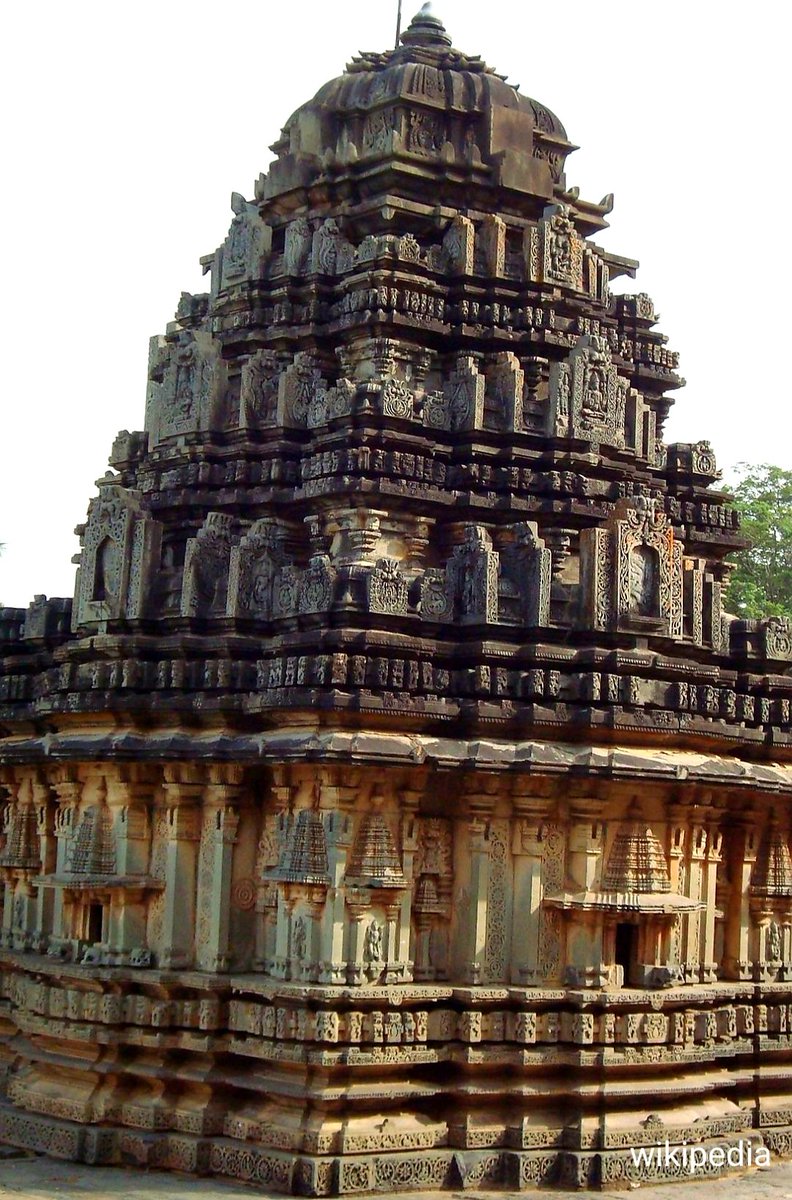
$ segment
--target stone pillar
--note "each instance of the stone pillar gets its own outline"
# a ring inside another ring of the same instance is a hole
[[[54,809],[50,787],[43,783],[34,783],[33,791],[40,851],[41,872],[44,876],[55,873],[57,857],[57,841],[55,835]],[[55,893],[53,888],[37,886],[36,899],[35,934],[34,948],[41,953],[45,952],[53,927]]]
[[[344,880],[352,835],[351,810],[357,797],[359,783],[354,775],[349,785],[343,787],[323,781],[320,786],[320,808],[330,810],[326,826],[329,876],[330,880],[323,906],[317,915],[320,922],[318,961],[318,981],[322,983],[343,984],[347,978],[347,964],[344,955],[346,913],[345,909]]]
[[[398,795],[401,814],[401,845],[402,869],[407,886],[401,896],[399,919],[399,937],[396,957],[401,966],[402,973],[400,977],[402,982],[413,981],[413,963],[411,959],[411,938],[412,904],[415,884],[414,873],[414,864],[418,846],[416,816],[422,792],[415,788],[401,790]]]
[[[349,947],[347,966],[347,976],[349,984],[359,984],[365,981],[365,966],[364,955],[366,920],[370,915],[368,904],[368,898],[360,895],[357,888],[347,893],[347,906],[350,914]]]
[[[515,818],[512,851],[514,857],[513,932],[513,947],[510,976],[512,982],[527,985],[541,984],[539,973],[539,940],[542,894],[542,858],[543,850],[541,830],[547,807],[545,801],[524,796],[515,796],[514,803]]]
[[[16,886],[16,878],[14,872],[10,869],[4,869],[2,873],[3,889],[2,930],[0,934],[0,945],[5,948],[11,948],[13,944],[14,902]],[[9,794],[8,800],[3,811],[3,826],[4,842],[7,850],[11,834],[13,818],[18,802],[20,787],[19,781],[10,781],[4,785]]]
[[[385,903],[384,908],[386,922],[384,955],[385,963],[384,983],[397,983],[404,982],[401,963],[399,959],[398,926],[400,907],[399,903]]]
[[[707,904],[701,915],[701,983],[715,982],[718,977],[718,965],[715,959],[715,925],[717,869],[721,859],[722,835],[716,821],[711,821],[707,827],[706,855],[702,869],[702,900]]]
[[[488,836],[489,822],[492,816],[494,801],[489,794],[471,794],[467,797],[470,820],[468,825],[470,844],[470,871],[468,927],[466,932],[467,954],[464,966],[464,981],[475,985],[481,982],[485,973],[490,859]]]
[[[197,885],[200,916],[195,954],[197,965],[212,972],[227,972],[230,964],[229,933],[233,855],[239,821],[237,808],[240,799],[242,772],[241,768],[217,766],[209,768],[211,781],[204,788],[203,836],[210,838],[210,844],[202,849]],[[202,940],[205,929],[206,941]]]
[[[278,979],[286,980],[290,979],[291,939],[291,930],[294,901],[291,896],[286,894],[286,889],[279,889],[278,898],[275,950],[272,968],[272,976]]]
[[[57,801],[54,831],[57,844],[55,868],[56,877],[62,877],[66,874],[72,839],[74,835],[77,815],[83,785],[71,771],[65,770],[55,776],[53,786]],[[57,956],[63,952],[65,942],[72,937],[63,886],[58,884],[54,890],[52,916],[52,933],[48,952]]]
[[[571,803],[568,867],[568,873],[575,887],[584,891],[591,891],[594,886],[603,852],[603,838],[604,828],[602,822],[603,802],[598,799],[586,799],[576,798]]]
[[[294,790],[285,767],[276,767],[273,772],[273,782],[271,786],[272,805],[267,805],[260,845],[261,858],[258,867],[256,911],[257,915],[256,944],[253,966],[255,970],[272,973],[277,934],[279,893],[279,887],[272,877],[279,863],[283,847],[283,832],[288,814],[291,809]]]
[[[158,965],[166,969],[180,969],[192,966],[194,957],[196,901],[196,875],[200,827],[200,803],[202,788],[198,771],[183,767],[167,765],[165,769],[164,784],[167,826],[167,838],[165,898],[160,947],[158,949]]]
[[[707,854],[708,832],[704,822],[704,816],[700,812],[691,814],[689,835],[690,839],[687,865],[689,877],[687,895],[694,901],[701,902],[704,882],[704,866]],[[694,983],[699,982],[701,977],[702,945],[702,935],[706,914],[699,912],[691,912],[687,917],[683,938],[682,957],[685,982]]]
[[[130,771],[122,767],[115,776],[107,774],[107,804],[112,817],[116,849],[116,875],[127,878],[147,875],[149,866],[151,835],[150,813],[153,806],[153,786],[130,778]],[[108,925],[108,961],[115,965],[126,964],[132,950],[147,949],[146,927],[147,919],[145,892],[139,888],[123,888],[114,893],[110,905]]]

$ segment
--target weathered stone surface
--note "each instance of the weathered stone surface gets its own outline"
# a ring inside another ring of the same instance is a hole
[[[792,633],[782,620],[738,621],[726,613],[727,554],[743,544],[708,441],[665,446],[662,428],[680,378],[648,295],[612,295],[609,280],[637,267],[593,243],[613,201],[584,202],[563,175],[571,145],[557,117],[452,45],[438,18],[422,11],[392,52],[362,55],[290,118],[252,201],[235,192],[226,242],[203,260],[210,291],[181,297],[174,321],[151,344],[145,432],[120,432],[83,527],[74,601],[36,597],[29,609],[0,609],[0,1018],[0,1141],[87,1163],[125,1163],[226,1176],[275,1192],[315,1195],[441,1189],[642,1183],[667,1169],[635,1164],[630,1151],[659,1143],[792,1147],[792,1109],[783,1090],[792,1037],[792,861],[787,801],[792,794]]]

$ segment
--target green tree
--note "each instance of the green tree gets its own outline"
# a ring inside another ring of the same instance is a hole
[[[726,603],[730,611],[745,618],[757,618],[765,616],[792,616],[792,472],[770,464],[753,465],[742,463],[735,468],[743,478],[732,488],[728,488],[741,517],[741,528],[751,546],[735,556],[736,567],[730,581]]]

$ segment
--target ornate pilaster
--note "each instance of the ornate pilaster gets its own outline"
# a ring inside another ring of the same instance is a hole
[[[36,818],[36,826],[39,842],[41,869],[41,874],[50,875],[55,871],[57,856],[57,840],[55,836],[55,807],[50,786],[45,783],[35,782],[32,787]],[[42,954],[46,951],[53,928],[55,894],[53,888],[37,887],[35,902],[36,906],[34,948]]]
[[[349,773],[344,787],[330,781],[320,784],[320,807],[330,809],[327,821],[327,847],[330,884],[327,890],[324,906],[317,915],[320,922],[318,975],[319,983],[342,983],[346,981],[347,966],[344,956],[345,904],[343,883],[347,867],[347,859],[352,840],[352,811],[359,787],[359,773]]]
[[[541,798],[516,792],[513,803],[515,816],[512,841],[512,851],[514,864],[513,911],[512,925],[515,932],[514,951],[511,957],[511,982],[527,985],[539,985],[542,981],[539,965],[539,947],[542,895],[542,863],[543,853],[542,826],[546,815],[548,802]]]
[[[242,769],[228,766],[211,766],[209,770],[209,781],[204,788],[203,826],[199,862],[196,930],[196,963],[200,968],[214,972],[227,972],[230,964],[229,929],[233,857],[239,823],[238,807],[241,796]]]
[[[72,841],[76,829],[77,817],[82,790],[82,784],[74,769],[64,768],[54,774],[52,782],[57,804],[54,820],[54,834],[57,845],[56,852],[55,877],[63,877],[67,872]],[[52,934],[49,940],[48,954],[59,957],[65,953],[69,944],[68,907],[62,885],[54,887],[52,914]]]
[[[701,982],[706,983],[715,982],[718,977],[718,964],[715,957],[716,903],[717,873],[721,858],[723,835],[720,829],[717,815],[713,815],[707,826],[706,855],[702,870],[702,890],[701,899],[706,904],[700,915],[701,925]]]
[[[195,951],[196,880],[200,826],[200,803],[202,792],[200,769],[171,765],[165,767],[163,788],[165,793],[167,838],[165,898],[160,946],[158,950],[158,964],[165,969],[178,969],[192,966]]]

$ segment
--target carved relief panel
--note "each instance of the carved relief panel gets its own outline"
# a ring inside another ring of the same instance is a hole
[[[536,283],[552,283],[579,291],[583,291],[583,256],[584,244],[574,225],[569,208],[564,205],[552,205],[547,207],[537,226],[528,230],[526,247],[530,280]]]
[[[209,513],[196,537],[188,539],[185,558],[181,605],[181,613],[185,616],[204,616],[225,614],[228,598],[228,588],[231,550],[232,546],[232,520],[230,516],[220,513]]]
[[[682,545],[674,536],[672,527],[657,501],[640,498],[620,501],[605,528],[584,530],[581,536],[581,571],[582,621],[592,629],[643,629],[681,638],[683,608]]]
[[[149,432],[151,449],[167,437],[211,428],[224,397],[226,375],[217,344],[210,334],[202,330],[181,330],[173,337],[165,338],[158,336],[151,339],[149,361],[149,383],[147,395],[145,428]]]
[[[597,336],[587,334],[582,336],[566,361],[551,365],[550,385],[549,433],[558,437],[570,437],[621,448],[625,446],[626,410],[629,388],[627,380],[620,377],[611,359],[611,353],[606,340]]]
[[[86,624],[121,617],[136,619],[143,615],[145,597],[150,571],[159,561],[162,527],[145,512],[139,494],[112,483],[101,483],[99,496],[90,502],[87,521],[81,532],[82,547],[76,581],[72,622],[75,629]]]

